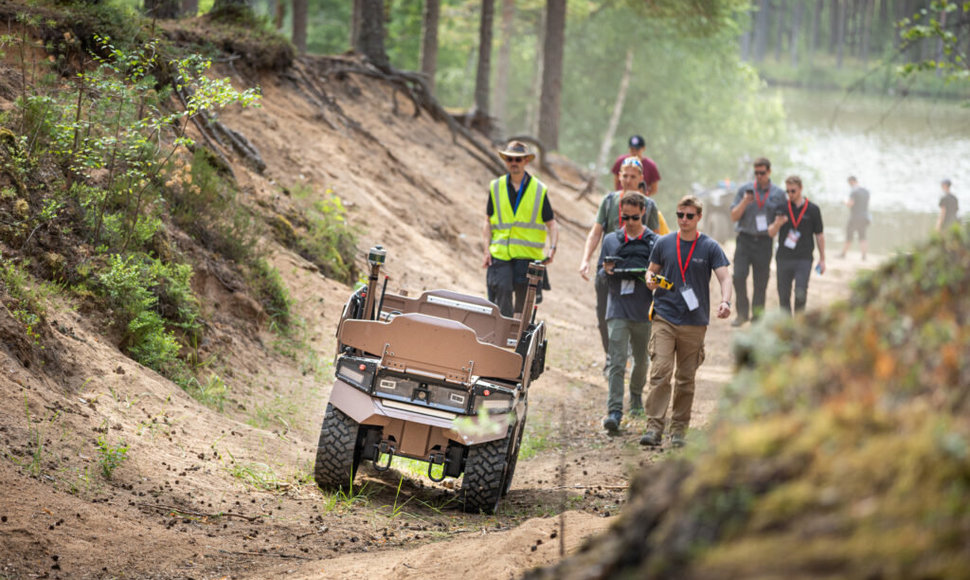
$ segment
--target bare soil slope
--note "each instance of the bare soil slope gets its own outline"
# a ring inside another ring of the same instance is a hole
[[[314,266],[268,238],[264,249],[289,288],[304,326],[296,338],[283,339],[266,329],[258,304],[221,284],[217,265],[199,263],[193,284],[204,298],[209,329],[199,350],[204,362],[230,389],[230,402],[220,410],[203,406],[172,383],[125,357],[71,301],[57,299],[51,306],[51,327],[42,330],[44,351],[24,341],[22,331],[7,309],[0,309],[0,448],[0,578],[163,578],[370,577],[515,577],[533,567],[554,562],[589,536],[606,528],[622,506],[632,472],[666,454],[645,452],[637,444],[642,424],[625,422],[622,436],[609,439],[600,428],[606,393],[593,311],[593,289],[575,273],[586,230],[595,209],[591,201],[576,200],[577,177],[552,159],[564,182],[543,174],[563,226],[559,254],[550,269],[552,287],[539,311],[550,327],[548,371],[533,387],[527,448],[508,497],[494,516],[466,515],[457,510],[452,481],[437,485],[405,465],[382,474],[366,470],[353,495],[320,493],[310,478],[317,433],[328,396],[334,327],[350,288],[325,278]],[[250,139],[268,165],[262,176],[240,163],[234,168],[248,202],[268,214],[301,211],[297,190],[334,191],[346,202],[363,250],[378,242],[387,248],[390,288],[415,292],[440,287],[484,295],[480,234],[488,181],[494,174],[467,143],[421,111],[394,84],[339,69],[362,66],[349,58],[303,60],[287,74],[235,79],[240,86],[258,82],[263,92],[262,108],[224,114],[221,120]],[[718,390],[731,375],[729,346],[733,330],[719,320],[709,330],[708,360],[700,373],[695,426],[704,426],[714,411]],[[813,282],[809,303],[816,307],[842,296],[857,263],[844,262]],[[101,471],[108,456],[96,444],[100,437],[110,447],[127,444],[127,458],[108,479]]]

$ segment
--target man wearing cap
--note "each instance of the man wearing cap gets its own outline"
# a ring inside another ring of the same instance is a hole
[[[483,229],[484,254],[483,266],[487,268],[488,300],[496,304],[505,317],[521,311],[528,285],[527,271],[529,263],[535,260],[551,263],[556,253],[558,229],[545,185],[525,171],[526,165],[536,157],[524,142],[513,140],[499,152],[509,172],[490,183],[485,223]]]
[[[589,230],[579,271],[584,280],[589,280],[591,256],[607,234],[624,227],[620,201],[625,191],[635,191],[642,178],[642,165],[637,157],[628,157],[622,163],[620,171],[620,189],[606,194],[601,202],[593,225]],[[594,282],[597,298],[596,310],[598,327],[604,352],[607,356],[604,373],[609,366],[609,336],[606,318],[608,287],[607,280],[602,269],[605,245],[597,263]],[[659,233],[659,212],[654,202],[648,198],[644,197],[642,218],[642,224],[652,231]]]
[[[763,157],[753,161],[755,180],[742,185],[738,190],[730,211],[731,220],[735,222],[737,237],[734,258],[733,286],[737,299],[737,317],[732,323],[733,327],[742,326],[750,318],[757,319],[764,310],[770,269],[773,241],[767,229],[787,202],[785,191],[771,183],[771,162]],[[753,287],[751,303],[748,298],[747,281],[749,269],[752,273]]]
[[[629,140],[629,153],[619,156],[613,165],[611,170],[614,175],[614,189],[620,189],[619,175],[620,169],[624,160],[630,157],[634,157],[640,160],[642,169],[643,177],[646,188],[644,192],[649,198],[656,194],[658,187],[658,183],[661,178],[657,165],[653,160],[643,155],[645,147],[645,141],[643,137],[639,135],[634,135]]]
[[[958,202],[957,198],[950,190],[952,184],[950,179],[944,179],[941,183],[941,187],[943,194],[939,202],[940,212],[936,228],[938,232],[941,232],[957,222]]]

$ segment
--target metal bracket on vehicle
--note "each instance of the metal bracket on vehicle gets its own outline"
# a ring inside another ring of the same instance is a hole
[[[435,453],[431,453],[428,458],[428,476],[432,481],[437,482],[443,481],[446,478],[444,465],[447,463],[447,459],[443,453],[437,452]],[[432,473],[432,470],[435,465],[442,465],[441,476],[436,478]]]
[[[374,460],[374,469],[379,472],[384,472],[389,469],[396,449],[387,441],[382,441],[374,446],[377,447],[377,454]],[[386,465],[381,465],[379,461],[381,454],[387,454],[388,458],[387,459]]]

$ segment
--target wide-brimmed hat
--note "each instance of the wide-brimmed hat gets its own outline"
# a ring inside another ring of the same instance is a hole
[[[533,160],[536,156],[530,149],[527,144],[517,140],[511,140],[506,146],[504,150],[499,150],[499,155],[510,157],[522,157],[526,158],[526,162]]]

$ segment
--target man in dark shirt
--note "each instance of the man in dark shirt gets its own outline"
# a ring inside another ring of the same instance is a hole
[[[855,176],[850,176],[847,181],[851,188],[849,198],[844,202],[850,209],[850,214],[846,229],[845,244],[839,258],[845,258],[855,234],[858,236],[862,259],[865,260],[867,251],[866,231],[871,221],[869,210],[870,195],[867,189],[859,186]]]
[[[749,318],[756,319],[764,309],[769,278],[772,247],[772,240],[767,231],[769,225],[786,201],[784,190],[771,183],[771,162],[765,158],[758,158],[753,162],[755,180],[742,185],[738,190],[730,212],[737,233],[733,276],[734,290],[737,297],[737,317],[731,326],[742,326]],[[752,273],[753,287],[751,303],[748,299],[747,280],[749,269]]]
[[[805,310],[807,300],[807,294],[816,242],[819,250],[819,259],[817,270],[821,275],[825,270],[825,249],[822,217],[819,207],[803,196],[800,176],[790,176],[785,180],[788,202],[784,212],[779,214],[769,228],[770,237],[779,236],[779,242],[776,254],[776,272],[779,303],[782,310],[792,316],[791,298],[794,281],[794,313]]]
[[[950,179],[944,179],[941,183],[941,187],[943,194],[939,202],[940,212],[937,224],[937,231],[941,232],[957,222],[958,200],[956,196],[950,191],[951,185]]]
[[[629,141],[629,153],[621,155],[616,159],[611,169],[614,176],[614,189],[620,189],[621,187],[619,176],[622,163],[628,158],[632,157],[640,160],[642,172],[642,180],[645,184],[645,194],[649,197],[654,196],[657,192],[659,182],[661,178],[658,167],[652,159],[643,155],[645,147],[645,141],[643,137],[639,135],[633,135]]]
[[[608,285],[606,312],[609,346],[607,417],[602,424],[609,434],[616,434],[623,414],[624,380],[628,351],[632,350],[633,364],[629,385],[630,395],[630,415],[643,414],[642,395],[648,369],[647,346],[651,330],[650,313],[652,294],[646,283],[646,273],[654,244],[658,236],[643,225],[642,220],[647,199],[637,191],[627,191],[620,200],[620,219],[624,226],[603,238],[603,268]]]
[[[704,205],[696,197],[688,195],[678,203],[676,213],[678,230],[662,237],[656,242],[651,255],[647,286],[654,292],[654,311],[649,349],[651,363],[648,394],[645,401],[648,428],[639,443],[653,447],[661,444],[668,404],[672,403],[670,426],[671,444],[676,447],[683,446],[691,415],[696,371],[704,359],[704,340],[710,319],[710,281],[712,272],[717,278],[721,297],[716,309],[717,317],[723,319],[730,316],[732,291],[729,261],[718,243],[697,229]],[[656,277],[658,273],[674,285],[669,289],[659,288]],[[670,381],[677,363],[673,391]]]

